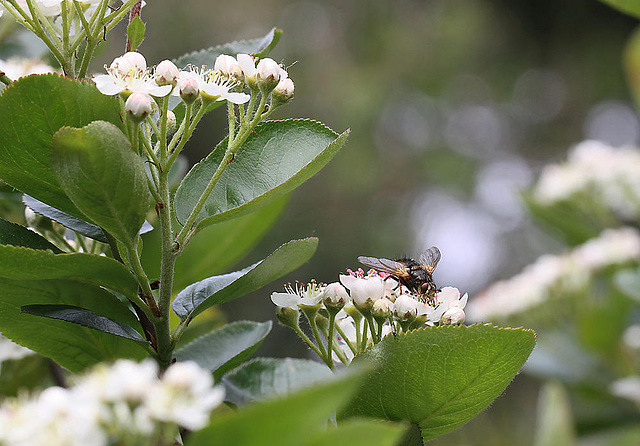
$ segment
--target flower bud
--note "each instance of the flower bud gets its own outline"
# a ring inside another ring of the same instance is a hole
[[[125,74],[132,70],[145,70],[147,66],[146,60],[143,55],[137,52],[127,52],[122,56],[115,58],[110,66],[110,69],[120,72],[121,74]]]
[[[393,311],[395,316],[402,321],[410,321],[414,320],[417,316],[418,312],[418,301],[411,297],[407,295],[403,294],[397,298],[394,304],[394,309]]]
[[[177,126],[177,120],[176,116],[174,112],[168,109],[167,114],[167,123],[166,132],[167,136],[169,136],[176,132]]]
[[[393,303],[386,298],[382,298],[373,303],[372,313],[373,317],[379,320],[384,320],[388,319],[391,315],[393,307]]]
[[[258,84],[263,91],[270,91],[274,89],[280,81],[281,69],[277,62],[269,58],[264,58],[259,61],[256,68],[256,77]]]
[[[455,306],[447,310],[443,315],[440,321],[442,325],[458,325],[463,323],[465,319],[465,314],[463,309],[459,307]]]
[[[164,60],[159,63],[155,69],[155,80],[158,85],[175,85],[179,76],[179,70],[175,64],[169,60]]]
[[[152,100],[150,96],[144,93],[134,92],[127,99],[125,103],[125,110],[133,119],[133,120],[138,122],[143,120],[145,118],[151,113],[152,109]]]
[[[180,96],[185,103],[192,103],[198,97],[199,93],[199,89],[197,80],[190,78],[184,78],[179,81],[178,85]]]
[[[279,321],[285,326],[293,328],[298,327],[299,323],[299,311],[296,307],[295,309],[290,307],[285,306],[283,307],[276,307],[276,314]]]
[[[222,54],[216,60],[214,66],[214,71],[217,71],[228,77],[231,77],[239,79],[243,76],[243,72],[242,68],[238,62],[233,56]]]
[[[334,282],[326,286],[324,290],[323,297],[323,301],[324,305],[328,308],[332,308],[339,309],[344,307],[349,300],[349,296],[345,288],[338,282]]]
[[[281,79],[275,88],[272,94],[280,96],[284,100],[281,102],[285,102],[290,100],[293,95],[294,91],[294,82],[289,78]]]

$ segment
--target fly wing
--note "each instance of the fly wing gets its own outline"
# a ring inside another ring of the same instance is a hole
[[[405,266],[401,263],[388,259],[360,256],[357,260],[364,265],[374,269],[398,276],[399,275],[405,274]]]
[[[437,247],[433,246],[428,249],[420,256],[419,263],[424,267],[427,272],[432,273],[436,269],[437,265],[441,258],[441,252]]]

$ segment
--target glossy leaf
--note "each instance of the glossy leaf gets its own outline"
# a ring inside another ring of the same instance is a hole
[[[77,218],[33,198],[27,195],[23,195],[22,199],[23,203],[37,213],[59,223],[65,227],[73,231],[95,240],[105,243],[108,242],[103,230],[98,226]],[[146,220],[138,233],[143,234],[152,231],[153,227]]]
[[[537,419],[534,443],[535,446],[554,446],[559,445],[568,446],[577,445],[577,441],[570,404],[569,397],[566,391],[560,383],[556,382],[548,382],[542,387],[538,402],[537,413]]]
[[[361,386],[357,395],[344,412],[343,417],[369,417],[394,421],[405,420],[420,425],[424,442],[463,425],[483,410],[500,395],[522,366],[530,354],[535,344],[535,333],[531,330],[501,328],[489,325],[476,324],[471,326],[447,326],[423,328],[393,337],[389,336],[372,348],[359,355],[354,363],[361,361],[370,361],[378,368],[370,374]]]
[[[137,49],[144,39],[146,26],[142,20],[141,20],[139,15],[136,15],[127,26],[127,35],[131,50],[131,51],[135,51]]]
[[[224,54],[235,56],[240,53],[250,54],[265,58],[278,42],[282,34],[281,29],[273,28],[264,37],[256,39],[237,41],[186,54],[174,60],[175,64],[179,67],[184,67],[190,64],[199,67],[203,65],[213,68],[216,59],[219,55]]]
[[[288,195],[257,211],[238,218],[210,226],[197,233],[176,260],[174,283],[174,291],[177,292],[191,284],[216,274],[220,274],[228,270],[235,264],[259,242],[276,222],[284,210],[288,201]],[[160,230],[143,235],[144,247],[142,254],[143,265],[150,276],[158,277],[160,273]]]
[[[127,324],[113,320],[107,317],[99,315],[92,311],[81,307],[69,305],[34,304],[21,306],[21,313],[61,320],[77,324],[113,335],[139,342],[147,342],[137,331]]]
[[[102,361],[109,361],[121,358],[143,359],[148,355],[143,347],[137,342],[64,321],[25,314],[21,314],[20,310],[24,305],[44,304],[81,306],[109,318],[133,327],[139,325],[136,319],[127,306],[110,293],[96,286],[69,280],[13,280],[0,278],[0,331],[8,338],[41,354],[50,358],[72,372],[78,372],[87,367]]]
[[[636,18],[640,18],[640,0],[600,0],[604,3],[628,15],[632,16]]]
[[[78,208],[94,222],[129,247],[133,245],[136,236],[145,220],[145,216],[150,206],[150,193],[148,189],[147,178],[142,160],[132,149],[128,140],[119,128],[108,122],[96,121],[81,129],[66,127],[57,132],[53,139],[53,151],[52,168],[63,189]]]
[[[319,122],[301,119],[280,121],[268,121],[257,126],[254,133],[248,138],[236,154],[233,162],[227,166],[219,181],[213,189],[197,219],[199,229],[211,224],[239,216],[254,211],[293,190],[324,167],[345,143],[350,130],[339,135]],[[191,169],[176,192],[176,215],[181,224],[186,221],[224,155],[227,140],[223,140],[211,154]]]
[[[219,329],[201,336],[183,347],[175,351],[174,355],[177,361],[194,361],[204,368],[211,371],[217,379],[232,368],[237,366],[249,358],[261,344],[271,329],[272,325],[271,321],[261,323],[248,321],[242,321],[229,324]]]
[[[12,223],[0,218],[0,245],[6,245],[26,247],[38,250],[50,250],[55,253],[62,253],[62,251],[46,239],[38,234],[18,224]]]
[[[227,391],[225,399],[237,405],[243,405],[250,402],[275,396],[288,394],[297,389],[309,386],[326,380],[333,375],[329,368],[324,364],[314,361],[302,359],[288,358],[279,359],[273,358],[260,358],[251,361],[224,376],[222,381]]]
[[[17,189],[39,200],[82,219],[83,215],[75,206],[63,190],[51,168],[51,144],[54,134],[64,126],[82,127],[96,120],[103,120],[122,127],[119,112],[119,104],[118,99],[101,94],[92,83],[73,80],[56,74],[30,76],[17,80],[4,90],[0,97],[0,178]]]
[[[347,374],[343,373],[325,382],[317,383],[311,388],[307,388],[283,398],[252,405],[235,412],[229,412],[215,417],[209,426],[190,435],[185,442],[185,446],[213,446],[217,445],[250,446],[300,446],[304,441],[325,428],[327,419],[340,407],[344,405],[352,395],[362,374]]]
[[[294,270],[309,260],[316,250],[318,238],[309,238],[291,241],[281,246],[269,256],[263,260],[243,270],[218,276],[214,276],[199,282],[194,283],[178,293],[172,304],[173,311],[182,319],[194,317],[209,307],[229,301],[256,290]]]
[[[100,285],[119,292],[127,296],[135,295],[137,291],[137,282],[131,273],[121,263],[106,257],[84,253],[62,254],[56,255],[49,251],[40,251],[26,248],[0,245],[0,277],[10,279],[40,280],[51,279],[70,279]]]

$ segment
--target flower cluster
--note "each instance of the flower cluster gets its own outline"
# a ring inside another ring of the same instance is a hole
[[[26,59],[14,57],[6,60],[0,60],[0,71],[5,73],[6,76],[13,80],[32,74],[42,74],[55,72],[54,68],[37,59]]]
[[[152,108],[152,97],[164,97],[170,94],[181,97],[186,103],[192,103],[200,98],[203,102],[226,101],[233,104],[246,104],[252,97],[243,90],[248,89],[251,93],[256,89],[266,98],[271,94],[271,108],[289,100],[293,94],[294,86],[286,71],[272,59],[264,58],[257,63],[253,57],[247,54],[238,54],[237,59],[228,55],[220,55],[216,60],[213,68],[189,66],[181,71],[172,61],[164,60],[152,69],[147,67],[147,62],[142,54],[135,52],[129,52],[114,60],[109,67],[105,66],[107,74],[95,76],[94,80],[99,91],[106,95],[120,94],[126,100],[125,109],[136,117],[144,117],[149,114]]]
[[[548,166],[544,169],[533,191],[533,198],[538,204],[548,205],[569,200],[600,210],[606,210],[621,219],[636,219],[640,217],[640,179],[637,174],[640,169],[640,151],[632,147],[615,148],[596,141],[584,141],[573,148],[568,157],[567,162]]]
[[[276,313],[282,324],[293,329],[302,339],[329,367],[333,368],[335,359],[347,365],[356,355],[377,342],[390,333],[396,334],[426,325],[443,325],[462,324],[465,319],[464,308],[468,298],[467,294],[461,295],[455,287],[445,287],[437,293],[434,302],[426,302],[424,298],[415,294],[390,276],[372,269],[365,273],[361,268],[339,277],[340,281],[325,285],[312,282],[306,285],[298,284],[294,287],[287,285],[284,293],[272,292],[271,299],[277,308]],[[305,315],[315,338],[315,344],[302,330],[299,325],[300,311]]]
[[[545,255],[511,279],[495,283],[474,299],[467,312],[470,319],[475,321],[505,318],[521,313],[564,293],[579,290],[586,285],[594,274],[610,266],[619,265],[640,260],[640,232],[631,228],[621,228],[619,229],[607,229],[598,237],[590,240],[563,255]]]
[[[34,397],[22,396],[14,400],[6,401],[0,408],[0,444],[15,445],[94,445],[121,444],[125,445],[164,444],[177,432],[177,425],[191,430],[202,429],[208,422],[211,410],[222,402],[224,395],[223,388],[213,386],[213,380],[210,373],[192,362],[175,363],[158,379],[158,365],[150,359],[138,364],[129,360],[119,360],[111,366],[100,365],[91,373],[83,377],[72,388],[50,387]]]

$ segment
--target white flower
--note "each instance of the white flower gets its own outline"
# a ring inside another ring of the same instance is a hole
[[[121,93],[128,95],[135,92],[144,93],[152,96],[161,97],[165,96],[170,93],[172,89],[172,85],[165,85],[159,86],[147,66],[144,57],[140,53],[134,52],[129,52],[124,55],[115,59],[107,70],[108,74],[104,75],[99,75],[94,78],[96,86],[100,92],[106,95],[113,95]]]
[[[5,337],[0,334],[0,364],[4,361],[11,360],[20,359],[24,357],[35,353],[33,351],[18,344]]]
[[[384,319],[389,318],[393,311],[394,307],[394,303],[390,301],[390,300],[386,298],[382,298],[374,302],[372,309],[372,315],[377,318]]]
[[[467,313],[469,319],[476,321],[508,317],[525,311],[543,303],[556,296],[579,290],[586,284],[594,274],[606,268],[640,260],[640,234],[635,228],[606,229],[597,237],[586,242],[563,255],[544,255],[511,279],[495,283],[474,299],[469,305]]]
[[[197,80],[189,77],[185,77],[178,81],[178,86],[177,91],[182,100],[188,103],[192,102],[198,97],[200,92]]]
[[[245,82],[249,85],[253,84],[256,80],[257,72],[254,58],[247,54],[237,54],[237,61],[241,67],[244,75]]]
[[[313,282],[305,285],[296,282],[294,289],[289,285],[285,286],[285,293],[274,292],[271,296],[271,300],[276,306],[294,309],[309,307],[319,307],[323,298],[324,288]]]
[[[24,59],[15,57],[5,60],[0,60],[0,71],[4,72],[12,81],[31,74],[38,74],[55,73],[55,68],[43,63],[39,60],[35,59]]]
[[[640,404],[640,376],[630,376],[614,381],[611,385],[610,390],[613,395],[633,401]]]
[[[219,101],[226,100],[235,104],[243,104],[250,100],[250,96],[244,93],[238,92],[230,92],[236,86],[236,82],[230,79],[226,79],[218,72],[204,68],[199,69],[195,67],[189,67],[189,70],[181,71],[180,76],[180,80],[189,78],[195,80],[202,96],[213,101]]]
[[[465,319],[465,314],[463,309],[457,306],[454,306],[445,311],[440,320],[443,325],[455,325],[462,324]]]
[[[189,361],[176,363],[169,367],[162,378],[160,388],[148,395],[145,404],[150,415],[157,420],[167,422],[173,422],[190,430],[197,430],[207,426],[211,410],[216,407],[223,401],[225,392],[221,386],[213,387],[213,379],[210,372],[200,367],[194,362]]]
[[[340,275],[340,281],[348,290],[349,288],[351,298],[355,306],[360,309],[371,309],[375,301],[384,297],[385,295],[385,287],[383,279],[379,276],[369,276],[362,278],[350,274],[348,275]]]

